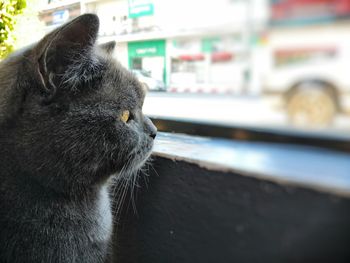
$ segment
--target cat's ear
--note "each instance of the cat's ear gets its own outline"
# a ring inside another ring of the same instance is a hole
[[[60,79],[74,63],[84,62],[82,61],[88,62],[98,34],[99,24],[99,20],[97,16],[93,14],[84,14],[55,30],[51,33],[45,36],[38,44],[35,49],[37,71],[44,87],[47,92],[55,91],[57,86],[58,86],[62,83],[62,79]]]
[[[111,42],[107,42],[99,45],[100,48],[109,54],[113,53],[116,45],[116,42],[114,41],[109,41]]]

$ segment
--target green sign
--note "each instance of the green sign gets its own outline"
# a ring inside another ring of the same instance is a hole
[[[210,38],[206,38],[202,39],[202,52],[206,53],[210,53],[214,51],[217,44],[221,42],[220,38],[216,37],[212,37]]]
[[[151,41],[133,42],[129,42],[128,45],[128,51],[129,57],[139,57],[160,56],[165,56],[165,41],[163,40],[153,40]]]
[[[154,7],[152,1],[153,0],[130,0],[128,1],[129,5],[129,18],[136,18],[144,16],[149,16],[154,14]]]

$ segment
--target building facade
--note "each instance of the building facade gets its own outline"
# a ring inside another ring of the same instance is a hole
[[[116,57],[126,68],[147,72],[154,78],[164,82],[170,91],[216,92],[221,93],[241,93],[245,90],[250,88],[252,69],[251,65],[254,58],[251,46],[258,41],[251,40],[264,34],[268,18],[268,12],[267,1],[251,0],[219,0],[215,1],[183,0],[174,1],[168,0],[101,0],[65,1],[52,1],[43,8],[40,15],[45,22],[49,30],[85,12],[98,14],[100,21],[100,30],[99,43],[116,40],[117,46]]]

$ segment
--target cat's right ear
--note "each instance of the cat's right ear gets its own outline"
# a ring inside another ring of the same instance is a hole
[[[92,50],[97,38],[99,26],[99,20],[97,16],[93,14],[85,14],[60,27],[44,37],[37,45],[34,50],[36,61],[37,72],[44,89],[45,93],[48,93],[49,97],[54,95],[57,89],[62,83],[62,78],[73,64],[82,61],[89,62]]]

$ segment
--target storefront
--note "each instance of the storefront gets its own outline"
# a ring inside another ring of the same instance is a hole
[[[170,70],[169,75],[170,81],[170,90],[178,91],[197,92],[210,92],[227,93],[225,92],[239,93],[244,84],[244,73],[246,65],[244,54],[244,50],[237,48],[241,40],[235,35],[225,35],[221,36],[216,36],[184,38],[180,38],[169,40],[169,44]]]
[[[242,36],[238,34],[227,34],[229,35],[193,37],[182,37],[157,40],[137,41],[127,42],[128,54],[128,68],[137,71],[142,71],[141,73],[154,79],[164,82],[170,91],[183,92],[181,91],[210,93],[212,92],[221,93],[231,93],[240,94],[246,85],[246,81],[245,75],[247,67],[247,58],[246,51],[242,45]]]
[[[152,78],[162,81],[166,84],[166,57],[165,40],[153,40],[149,41],[129,42],[128,45],[128,59],[129,69],[136,70],[142,70],[147,71]]]
[[[299,25],[329,22],[338,19],[350,18],[350,0],[271,0],[271,21],[272,25]]]

